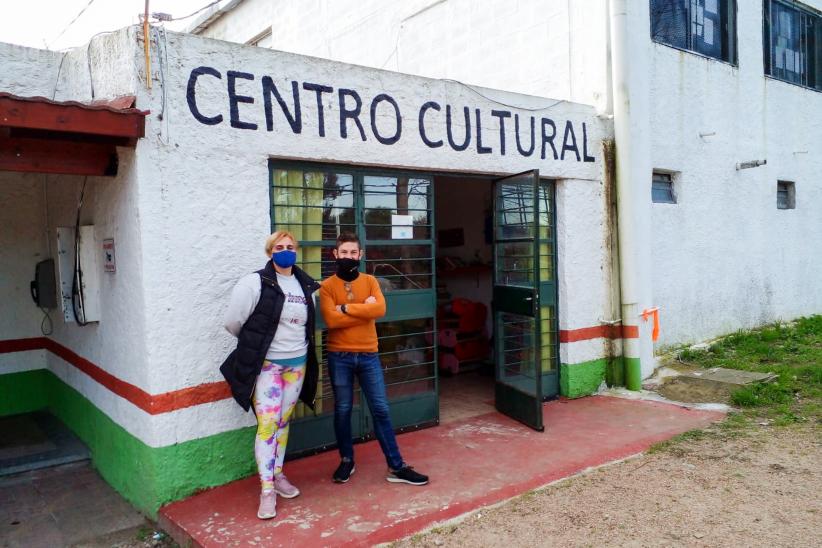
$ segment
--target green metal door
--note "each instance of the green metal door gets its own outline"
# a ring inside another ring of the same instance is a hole
[[[397,430],[434,423],[438,416],[435,344],[435,285],[433,281],[433,190],[430,177],[387,171],[366,170],[349,167],[272,160],[270,164],[271,184],[271,230],[289,230],[300,241],[299,266],[319,281],[335,273],[331,251],[340,232],[351,231],[359,235],[366,252],[362,270],[377,277],[386,299],[388,314],[377,323],[380,351],[393,423]],[[321,367],[315,412],[299,403],[292,424],[287,452],[291,456],[327,449],[336,443],[333,428],[333,394],[327,370],[326,331],[322,319],[318,314],[316,341]],[[359,388],[354,393],[352,431],[354,439],[369,439],[373,434],[373,423]],[[405,230],[400,223],[409,219],[412,224]]]
[[[556,320],[555,245],[553,235],[553,185],[548,181],[540,181],[538,170],[533,170],[494,181],[494,255],[495,259],[493,301],[495,340],[495,405],[499,411],[539,431],[543,431],[542,404],[545,398],[555,396],[558,388],[556,361]]]

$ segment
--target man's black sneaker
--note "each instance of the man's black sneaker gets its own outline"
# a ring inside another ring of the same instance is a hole
[[[407,483],[413,485],[418,485],[418,486],[427,484],[429,480],[428,476],[418,473],[410,466],[405,466],[397,470],[390,470],[386,478],[387,482],[400,483]]]
[[[345,483],[350,480],[350,476],[354,473],[355,469],[353,460],[341,460],[340,464],[334,473],[332,478],[334,482],[339,483]]]

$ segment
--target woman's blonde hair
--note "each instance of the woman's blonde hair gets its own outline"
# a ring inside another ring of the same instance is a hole
[[[290,238],[294,242],[295,250],[298,249],[299,245],[297,240],[291,232],[283,230],[272,233],[266,240],[265,249],[267,256],[271,256],[275,245],[280,241],[286,238]]]

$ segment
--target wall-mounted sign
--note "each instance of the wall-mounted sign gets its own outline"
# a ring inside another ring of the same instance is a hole
[[[372,140],[388,146],[402,142],[417,141],[432,149],[448,149],[455,153],[467,150],[471,153],[503,156],[507,154],[571,162],[595,162],[595,146],[590,146],[587,122],[560,117],[556,119],[530,111],[519,111],[513,108],[483,109],[474,105],[456,104],[420,97],[412,104],[403,104],[403,98],[363,89],[336,88],[328,82],[322,83],[292,80],[289,87],[282,77],[276,82],[273,76],[229,70],[224,72],[209,66],[201,66],[191,70],[186,88],[186,99],[190,113],[200,123],[207,126],[226,124],[235,129],[272,132],[284,122],[294,135],[303,135],[304,121],[316,119],[318,137],[323,138],[332,135],[364,142]],[[240,89],[257,90],[254,95],[242,95]],[[213,105],[213,96],[223,100],[223,105]],[[211,98],[202,90],[211,88]],[[266,124],[262,127],[261,110]]]
[[[413,215],[391,215],[392,225],[392,239],[413,239]]]
[[[104,271],[110,273],[116,272],[115,250],[114,243],[114,238],[104,239],[102,243],[104,264]]]

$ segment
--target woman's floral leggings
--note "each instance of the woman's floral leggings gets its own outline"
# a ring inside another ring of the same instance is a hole
[[[253,403],[258,424],[255,442],[255,456],[263,490],[274,489],[274,476],[281,473],[288,439],[289,421],[299,397],[305,373],[305,364],[298,367],[281,365],[265,360],[254,390]]]

